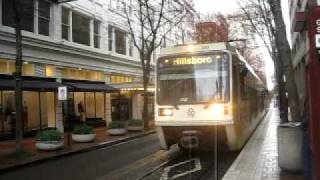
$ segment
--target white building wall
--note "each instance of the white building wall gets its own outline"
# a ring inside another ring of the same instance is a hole
[[[295,78],[297,86],[299,99],[299,103],[301,107],[301,109],[303,109],[305,98],[306,97],[305,84],[300,82],[305,82],[305,69],[308,63],[308,59],[309,43],[308,34],[306,29],[306,27],[304,31],[300,32],[294,32],[295,20],[296,16],[296,12],[305,12],[307,7],[307,4],[308,0],[291,0],[289,3],[289,12],[291,24],[291,29],[292,51],[292,61],[295,73]]]

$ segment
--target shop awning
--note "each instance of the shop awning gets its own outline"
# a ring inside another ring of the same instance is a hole
[[[143,89],[143,84],[140,82],[132,82],[128,83],[114,84],[110,85],[121,90],[122,91],[142,91]],[[154,85],[150,84],[148,86],[148,91],[154,91]]]
[[[64,85],[68,86],[69,90],[69,91],[76,92],[98,92],[96,91],[103,92],[117,92],[120,90],[118,89],[108,85],[103,82],[99,82],[81,81],[68,81],[64,80],[63,83]]]
[[[56,91],[59,86],[63,86],[62,84],[55,81],[55,79],[50,78],[46,78],[28,77],[23,77],[22,80],[22,90],[33,91]],[[14,90],[15,86],[15,82],[12,76],[0,76],[0,90]]]
[[[22,88],[23,90],[44,91],[57,91],[57,90],[59,86],[63,86],[62,84],[55,81],[36,80],[23,80],[22,83]]]
[[[9,90],[14,89],[15,85],[14,80],[10,79],[0,79],[0,90]]]

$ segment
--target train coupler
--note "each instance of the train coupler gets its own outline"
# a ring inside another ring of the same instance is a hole
[[[195,148],[199,147],[199,132],[197,131],[192,130],[188,131],[184,131],[182,132],[182,136],[180,140],[180,143],[182,147],[189,149]]]

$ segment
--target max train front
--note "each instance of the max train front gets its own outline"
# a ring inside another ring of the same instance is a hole
[[[205,146],[214,141],[214,131],[215,125],[219,127],[233,123],[232,116],[231,76],[231,57],[228,51],[213,51],[209,52],[204,52],[185,54],[173,54],[159,58],[157,65],[156,106],[155,123],[162,148],[167,149],[172,145],[177,143],[184,148],[189,148]]]

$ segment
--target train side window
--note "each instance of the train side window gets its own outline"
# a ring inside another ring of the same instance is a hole
[[[242,100],[247,100],[248,98],[248,87],[246,83],[246,79],[245,81],[248,71],[247,69],[243,69],[240,73],[240,95]]]

